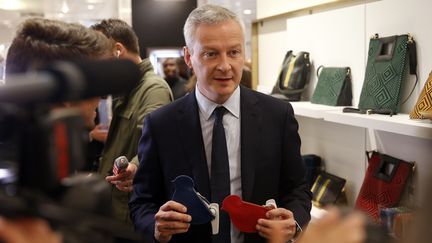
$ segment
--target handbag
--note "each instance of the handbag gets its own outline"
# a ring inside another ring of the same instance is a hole
[[[351,71],[349,67],[326,67],[320,66],[317,70],[318,81],[312,97],[311,99],[311,103],[328,105],[333,106],[352,106],[352,100],[351,77],[350,73]]]
[[[429,75],[429,77],[426,82],[416,103],[413,109],[410,113],[409,115],[410,119],[423,119],[427,118],[422,114],[420,113],[427,112],[431,112],[432,114],[432,71]]]
[[[300,52],[296,55],[293,54],[292,49],[286,53],[277,81],[272,91],[272,96],[283,99],[291,101],[299,101],[301,97],[301,94],[305,89],[310,77],[310,66],[311,66],[308,52]]]
[[[314,183],[311,190],[313,195],[312,202],[315,205],[319,207],[325,206],[331,204],[335,204],[342,193],[344,189],[345,183],[346,185],[346,180],[342,178],[332,174],[323,171],[319,174]]]
[[[374,34],[376,35],[370,39],[367,63],[364,82],[362,88],[359,104],[360,114],[367,110],[376,110],[375,113],[386,114],[395,114],[399,112],[401,88],[405,79],[405,71],[407,60],[409,58],[410,70],[410,74],[416,75],[416,48],[414,39],[410,34],[404,35],[398,35],[387,37],[379,38],[378,34]]]
[[[368,167],[358,196],[356,201],[355,208],[365,212],[369,215],[377,222],[379,221],[379,208],[388,208],[398,206],[401,200],[404,191],[414,169],[414,162],[408,162],[374,151],[371,152],[366,152],[368,159]]]
[[[305,165],[306,169],[306,175],[305,177],[307,182],[311,189],[317,177],[322,170],[322,162],[321,158],[317,155],[313,154],[305,154],[307,155],[302,155],[302,159]]]

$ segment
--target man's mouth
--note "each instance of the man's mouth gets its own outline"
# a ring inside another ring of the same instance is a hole
[[[227,81],[232,80],[232,77],[215,77],[214,79],[218,81],[222,81],[223,82]]]

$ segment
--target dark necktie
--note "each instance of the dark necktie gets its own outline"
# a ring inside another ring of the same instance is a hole
[[[221,208],[223,199],[230,194],[230,182],[229,165],[227,147],[224,128],[222,123],[223,117],[226,111],[225,107],[219,106],[214,111],[215,119],[213,127],[211,162],[211,192],[212,202],[218,203]],[[220,210],[219,233],[213,236],[212,242],[225,243],[230,243],[230,222],[228,214],[224,211]]]

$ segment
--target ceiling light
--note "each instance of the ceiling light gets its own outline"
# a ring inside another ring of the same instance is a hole
[[[244,11],[243,9],[243,14],[248,15],[252,14],[252,10],[250,9],[245,9]]]
[[[88,11],[89,10],[92,10],[96,7],[94,5],[90,4],[87,6]]]
[[[70,10],[68,5],[66,1],[67,0],[64,0],[62,3],[61,12],[65,14],[67,14],[69,11]]]

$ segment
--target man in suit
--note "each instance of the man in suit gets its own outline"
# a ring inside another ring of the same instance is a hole
[[[279,227],[286,241],[292,239],[298,231],[296,225],[305,226],[310,219],[311,194],[305,179],[305,170],[300,153],[300,140],[297,123],[290,104],[251,90],[239,85],[244,63],[244,29],[237,15],[223,7],[212,5],[204,5],[192,11],[185,23],[184,32],[186,43],[184,48],[186,64],[195,71],[197,78],[196,88],[193,92],[158,110],[146,117],[138,151],[140,164],[134,179],[133,193],[130,201],[131,217],[137,230],[159,242],[263,242],[270,237],[271,228]],[[262,205],[269,199],[275,199],[279,208],[270,210],[267,214],[267,218],[259,220],[256,227],[258,234],[242,234],[226,220],[226,213],[221,210],[221,221],[218,235],[212,236],[210,223],[201,225],[192,225],[186,206],[171,200],[174,189],[172,180],[180,175],[186,175],[194,179],[196,190],[212,202],[221,203],[221,195],[234,194],[249,202]],[[221,136],[214,131],[221,119],[224,128],[225,150],[220,149],[220,143],[211,139]],[[226,182],[220,177],[227,177],[228,192],[220,193],[221,189],[215,186],[215,181],[220,182],[226,191]],[[223,170],[220,166],[224,152],[227,162]],[[222,119],[218,114],[223,106]]]

